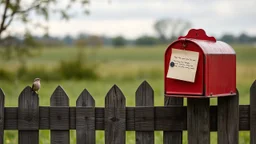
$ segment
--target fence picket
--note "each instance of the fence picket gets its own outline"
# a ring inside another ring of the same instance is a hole
[[[209,116],[210,109],[209,102],[209,98],[203,99],[198,99],[188,98],[187,101],[188,101],[187,112],[187,119],[188,137],[188,144],[209,144],[210,142],[210,118],[209,120],[210,114]]]
[[[219,97],[218,100],[218,140],[218,144],[238,144],[239,130],[239,94],[237,90],[237,95],[235,96],[223,97]]]
[[[251,84],[250,93],[250,144],[256,144],[256,79],[252,85]]]
[[[3,144],[4,142],[4,107],[5,101],[4,103],[5,97],[4,93],[1,88],[0,89],[0,144]]]
[[[120,89],[115,85],[109,90],[105,98],[105,144],[125,144],[126,118],[126,101],[124,96]]]
[[[148,83],[149,82],[144,81],[138,88],[136,92],[136,107],[138,107],[140,109],[135,109],[135,130],[139,128],[142,130],[147,130],[147,132],[143,131],[136,131],[136,143],[139,144],[154,144],[154,107],[151,109],[147,111],[143,111],[143,108],[140,108],[137,106],[154,106],[154,92],[152,88]],[[145,119],[145,116],[150,117],[147,119]]]
[[[163,135],[164,144],[182,144],[182,131],[165,131],[164,130]],[[165,106],[183,106],[183,98],[167,97],[165,97],[164,100]]]
[[[19,96],[19,103],[18,107],[4,107],[4,103],[5,95],[0,87],[0,144],[4,144],[4,130],[19,130],[19,144],[39,144],[39,129],[51,129],[51,144],[70,144],[70,138],[69,130],[74,128],[77,132],[77,144],[84,144],[82,143],[94,144],[96,140],[95,137],[95,130],[105,130],[105,144],[125,144],[125,139],[126,131],[136,131],[136,143],[141,144],[154,144],[154,131],[164,131],[164,144],[182,144],[182,130],[188,130],[188,144],[210,144],[210,131],[218,131],[218,144],[225,144],[227,143],[238,144],[239,136],[239,130],[243,131],[245,130],[250,131],[250,144],[256,144],[256,82],[255,80],[250,89],[250,105],[239,105],[239,94],[237,90],[237,96],[219,97],[217,106],[209,106],[209,98],[201,99],[188,99],[188,106],[183,106],[183,98],[165,97],[165,106],[154,106],[154,91],[145,80],[138,88],[136,92],[136,107],[126,107],[126,101],[124,96],[120,89],[115,85],[110,89],[105,98],[105,108],[101,107],[95,107],[95,102],[93,98],[86,89],[80,94],[76,102],[76,107],[69,107],[69,98],[63,89],[59,86],[56,88],[51,97],[51,102],[50,106],[39,107],[39,99],[37,94],[29,86],[24,89]]]
[[[69,124],[69,99],[67,95],[63,89],[62,90],[61,86],[58,86],[53,93],[50,99],[50,103],[51,107],[50,112],[50,120],[51,138],[51,144],[68,144],[70,143]],[[62,108],[64,107],[58,108],[58,106],[67,106],[67,108]]]
[[[76,130],[77,140],[77,144],[95,144],[95,101],[89,92],[85,89],[80,95],[77,100],[76,103]]]
[[[31,88],[32,87],[27,86],[21,93],[19,97],[18,116],[18,120],[19,140],[19,144],[38,144],[39,142],[39,101],[38,94],[34,92]]]

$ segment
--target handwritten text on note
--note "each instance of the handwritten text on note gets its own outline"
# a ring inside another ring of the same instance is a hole
[[[190,82],[194,82],[195,80],[195,76],[197,69],[198,61],[199,57],[199,53],[197,52],[192,51],[175,49],[173,48],[168,70],[167,77],[170,78],[186,81]]]

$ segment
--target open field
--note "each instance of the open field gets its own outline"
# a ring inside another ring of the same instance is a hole
[[[104,98],[109,89],[115,84],[117,84],[126,97],[127,106],[134,106],[135,100],[134,93],[143,80],[147,80],[155,91],[155,105],[159,106],[164,104],[163,89],[163,63],[164,53],[166,46],[157,46],[155,47],[145,48],[145,47],[118,49],[107,48],[105,49],[85,49],[86,59],[86,63],[96,64],[97,72],[101,77],[97,80],[72,80],[52,81],[46,82],[42,79],[42,88],[39,93],[40,95],[40,105],[50,105],[50,97],[55,88],[60,85],[64,88],[70,99],[70,105],[74,107],[77,98],[84,88],[88,90],[94,98],[97,106],[104,106]],[[235,45],[234,47],[237,53],[237,87],[240,92],[240,104],[249,104],[249,87],[256,78],[256,48],[249,46]],[[60,60],[71,60],[75,58],[77,53],[77,48],[52,48],[50,49],[41,49],[36,57],[28,58],[28,67],[44,67],[48,69],[54,68]],[[0,86],[4,91],[6,95],[6,106],[17,106],[18,102],[18,96],[24,87],[33,83],[29,81],[25,82],[16,80],[17,81],[1,81]],[[5,137],[5,142],[12,144],[16,144],[18,139],[17,135],[17,131],[7,132],[6,130]],[[13,70],[17,69],[18,61],[14,60],[6,62],[1,60],[0,63],[1,68]],[[40,143],[49,143],[49,133],[45,130],[40,133]],[[247,132],[241,132],[240,140],[240,144],[244,144],[248,143],[249,139]],[[127,143],[132,144],[134,143],[134,132],[127,132]],[[155,143],[160,144],[162,143],[162,132],[156,132]],[[104,132],[98,132],[97,139],[97,143],[103,143],[104,136]],[[75,142],[75,131],[71,131],[71,143]],[[212,133],[212,144],[216,143],[216,134]],[[216,99],[212,99],[211,103],[216,105]]]

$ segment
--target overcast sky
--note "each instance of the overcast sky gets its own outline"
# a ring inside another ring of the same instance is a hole
[[[90,15],[78,15],[69,21],[62,21],[53,18],[49,23],[50,30],[50,35],[57,36],[71,35],[75,36],[79,33],[89,33],[110,36],[124,35],[127,38],[132,39],[142,35],[156,35],[153,25],[156,20],[164,18],[182,19],[190,21],[192,24],[193,28],[204,28],[208,34],[218,37],[224,33],[231,33],[238,35],[243,32],[252,35],[256,35],[256,0],[203,0],[129,0],[111,0],[111,2],[108,0],[91,0],[89,7]],[[35,34],[41,34],[41,31],[34,31]],[[18,31],[17,25],[11,26]]]

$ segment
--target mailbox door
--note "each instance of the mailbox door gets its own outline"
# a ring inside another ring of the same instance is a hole
[[[202,96],[204,92],[204,54],[201,48],[195,43],[191,41],[187,40],[186,41],[182,40],[178,40],[170,45],[167,49],[165,53],[165,71],[164,75],[165,83],[165,94],[166,96],[171,95],[181,96],[188,95],[195,95]],[[167,75],[170,63],[170,60],[173,48],[178,49],[192,51],[199,52],[199,58],[196,75],[195,76],[195,82],[193,83],[170,78],[167,78]],[[184,49],[183,45],[185,42],[186,46]]]

